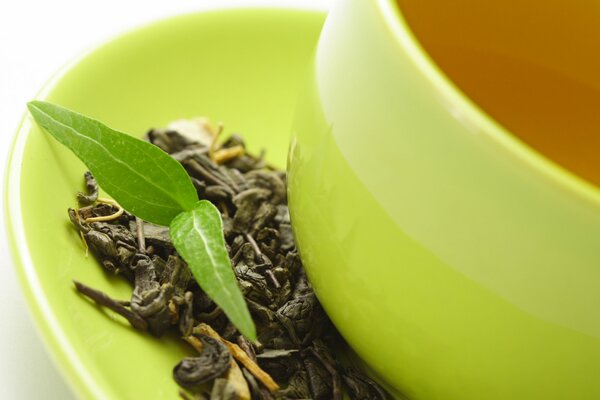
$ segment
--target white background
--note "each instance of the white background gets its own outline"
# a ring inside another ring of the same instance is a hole
[[[117,0],[85,1],[77,0],[0,0],[0,165],[2,169],[0,180],[2,191],[8,149],[19,122],[25,110],[25,103],[31,99],[56,70],[82,52],[138,25],[171,15],[218,6],[235,6],[252,4],[314,7],[325,9],[332,0],[153,0],[139,1]],[[62,377],[51,361],[28,314],[7,250],[3,222],[0,227],[0,399],[57,399],[66,400],[74,398]]]

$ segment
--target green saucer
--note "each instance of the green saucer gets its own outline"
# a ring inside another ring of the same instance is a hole
[[[298,90],[326,14],[315,11],[255,8],[204,12],[167,19],[124,35],[91,52],[69,66],[52,80],[38,97],[57,103],[98,119],[117,129],[140,136],[150,127],[161,127],[174,119],[201,116],[224,122],[226,133],[242,132],[253,150],[268,147],[267,158],[276,165],[285,166],[291,123]],[[17,134],[11,154],[6,186],[6,221],[14,262],[35,321],[60,368],[80,398],[107,399],[150,399],[177,398],[177,387],[171,377],[171,369],[189,350],[175,337],[158,340],[136,331],[110,312],[103,312],[73,291],[73,278],[123,299],[129,298],[130,290],[127,284],[105,274],[92,257],[86,258],[81,241],[68,222],[67,207],[75,205],[75,192],[82,188],[84,167],[71,153],[34,126],[26,115]]]

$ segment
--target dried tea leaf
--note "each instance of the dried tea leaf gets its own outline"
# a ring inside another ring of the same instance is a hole
[[[166,153],[151,144],[110,128],[98,121],[56,105],[41,101],[28,102],[28,109],[38,124],[51,134],[54,138],[67,147],[86,164],[102,188],[118,202],[123,208],[142,219],[167,226],[178,213],[192,209],[197,200],[196,191],[183,167]]]
[[[213,328],[206,324],[202,323],[194,328],[194,333],[208,335],[211,337],[221,341],[226,345],[233,356],[238,361],[247,369],[268,389],[273,392],[277,391],[279,388],[278,384],[271,378],[271,376],[264,371],[236,344],[223,339]]]
[[[135,273],[134,288],[131,300],[131,309],[146,320],[149,325],[149,331],[156,336],[160,336],[168,329],[171,324],[171,313],[169,307],[169,303],[173,295],[174,290],[173,286],[169,283],[161,285],[158,281],[156,270],[153,262],[147,255],[137,254],[131,263],[131,268]]]
[[[265,349],[263,352],[257,355],[257,359],[259,366],[272,376],[277,382],[286,382],[299,370],[304,369],[300,355],[297,349],[288,350],[290,349]]]
[[[143,221],[141,223],[145,239],[149,244],[158,245],[162,247],[171,248],[172,244],[170,240],[169,229],[168,227],[154,224]],[[130,221],[130,232],[137,232],[137,225],[136,221]]]
[[[78,201],[81,206],[85,206],[93,204],[98,199],[99,189],[96,181],[93,175],[90,171],[86,171],[84,175],[86,183],[86,190],[87,194],[82,192],[77,193],[77,197]]]
[[[119,314],[128,320],[131,325],[135,328],[144,331],[148,328],[146,321],[138,315],[127,308],[120,302],[111,298],[104,293],[89,287],[77,281],[74,281],[75,287],[79,292],[93,300],[97,304],[108,308]]]
[[[256,329],[247,307],[246,303],[238,286],[224,242],[221,217],[217,208],[209,202],[202,200],[190,211],[182,213],[173,220],[170,226],[170,232],[172,240],[178,252],[186,262],[200,286],[224,312],[232,323],[239,329],[241,333],[253,340],[256,338]]]
[[[388,397],[384,389],[379,386],[378,384],[356,369],[351,367],[347,367],[342,376],[350,398],[357,399],[363,399],[386,400]]]
[[[332,385],[329,373],[317,358],[311,355],[304,356],[304,365],[307,373],[310,389],[312,393],[311,399],[319,400],[332,400],[333,398]]]
[[[182,119],[173,121],[167,126],[167,130],[176,131],[191,142],[200,144],[204,146],[209,147],[213,141],[215,134],[207,118],[193,118],[191,119]]]
[[[331,377],[332,392],[331,399],[334,400],[343,400],[343,392],[341,378],[338,370],[339,368],[336,361],[330,351],[321,339],[316,339],[308,349],[321,363],[324,368],[330,373]]]
[[[173,376],[176,382],[180,385],[188,388],[197,386],[221,376],[230,368],[232,360],[231,354],[225,345],[220,341],[205,335],[195,335],[199,339],[202,345],[199,355],[195,357],[185,357],[173,370]]]
[[[298,370],[289,379],[287,387],[279,392],[282,398],[287,399],[312,399],[312,394],[310,390],[309,380],[307,372],[304,370]],[[361,400],[364,398],[356,398]]]
[[[305,294],[298,295],[287,302],[278,310],[276,314],[281,324],[288,332],[291,338],[298,344],[305,344],[309,343],[315,338],[319,336],[325,326],[326,317],[315,295],[312,291]]]

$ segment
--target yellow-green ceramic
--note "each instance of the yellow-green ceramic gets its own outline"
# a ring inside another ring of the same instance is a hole
[[[414,39],[393,0],[337,0],[324,27],[296,119],[289,162],[290,199],[292,220],[302,257],[318,295],[334,322],[359,355],[382,377],[413,400],[591,400],[600,399],[600,192],[522,144],[469,100],[437,68]]]
[[[284,167],[288,146],[290,128],[301,77],[317,40],[324,18],[321,12],[274,9],[234,9],[181,16],[151,25],[118,38],[83,57],[58,75],[39,96],[102,120],[110,126],[140,136],[150,127],[161,127],[173,119],[203,115],[225,122],[226,132],[243,132],[254,151],[265,146],[272,162]],[[27,299],[38,326],[55,359],[80,398],[107,399],[177,399],[177,388],[171,377],[170,370],[188,350],[176,336],[161,341],[137,332],[111,313],[103,312],[74,292],[71,280],[76,279],[123,299],[130,297],[128,285],[105,274],[92,258],[86,258],[81,241],[68,222],[66,209],[75,204],[74,193],[82,188],[84,167],[70,152],[32,124],[30,117],[25,117],[12,150],[6,185],[6,220],[15,261]]]

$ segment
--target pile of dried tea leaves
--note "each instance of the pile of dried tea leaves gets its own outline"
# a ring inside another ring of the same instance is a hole
[[[87,192],[78,194],[79,210],[69,209],[69,217],[87,245],[107,272],[119,275],[132,284],[133,292],[130,301],[116,300],[79,282],[74,283],[80,293],[126,318],[133,327],[158,337],[175,328],[197,353],[185,358],[173,368],[173,378],[182,388],[180,397],[195,399],[342,399],[344,391],[352,399],[383,399],[388,396],[377,384],[353,368],[342,366],[334,357],[332,349],[341,345],[341,339],[329,321],[308,282],[295,246],[287,205],[286,174],[268,165],[262,158],[247,154],[242,138],[234,135],[220,146],[216,145],[219,134],[203,119],[175,122],[169,129],[148,131],[147,140],[168,153],[182,164],[190,176],[200,199],[210,200],[221,211],[225,241],[234,271],[257,328],[257,341],[252,343],[237,331],[221,310],[199,287],[186,264],[173,248],[168,228],[143,221],[122,210],[116,203],[98,197],[98,187],[91,173],[84,174]]]

